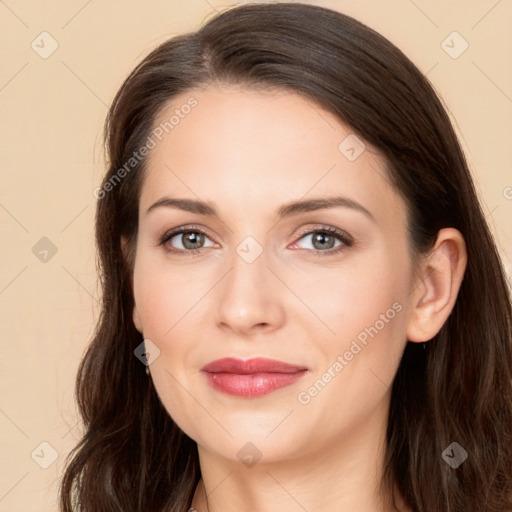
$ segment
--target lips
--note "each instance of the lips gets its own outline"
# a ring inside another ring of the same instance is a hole
[[[215,390],[232,395],[249,398],[263,395],[284,387],[292,385],[302,378],[308,371],[308,367],[293,365],[281,361],[264,358],[253,358],[245,361],[233,358],[225,358],[210,362],[202,368],[208,382]]]

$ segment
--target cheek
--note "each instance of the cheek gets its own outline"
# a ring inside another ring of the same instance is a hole
[[[376,323],[381,327],[380,317],[387,312],[386,321],[390,316],[394,321],[397,305],[393,310],[393,304],[398,303],[404,308],[409,282],[407,274],[408,262],[403,256],[401,260],[384,251],[372,251],[368,256],[355,258],[348,263],[340,262],[339,267],[317,268],[314,274],[303,272],[294,274],[292,269],[284,281],[291,283],[294,291],[317,317],[320,332],[325,333],[326,340],[346,340],[355,336],[366,328]],[[311,314],[308,318],[314,319]]]
[[[179,326],[181,321],[189,322],[195,306],[208,289],[206,283],[193,271],[184,271],[175,266],[163,263],[158,263],[142,256],[135,265],[134,280],[134,295],[136,306],[141,317],[145,336],[164,342],[172,337],[173,330]]]
[[[324,406],[328,408],[328,396],[332,399],[341,392],[349,401],[362,393],[377,399],[393,381],[406,342],[408,278],[409,263],[405,254],[398,258],[391,252],[384,251],[359,260],[348,269],[341,269],[337,272],[332,272],[319,280],[308,303],[330,329],[319,339],[325,342],[316,344],[322,354],[321,363],[317,368],[317,379],[337,361],[343,366],[337,366],[339,377],[320,402],[326,400]]]
[[[182,386],[189,387],[190,379],[197,378],[190,356],[190,350],[192,345],[191,336],[194,331],[193,326],[200,320],[194,318],[194,306],[204,293],[204,286],[200,286],[186,273],[180,272],[168,265],[162,265],[141,254],[134,271],[134,295],[137,309],[142,320],[144,338],[150,340],[158,346],[160,353],[151,365],[151,378],[162,403],[173,420],[190,434],[198,435],[191,426],[195,424],[199,412],[195,410],[189,396]]]
[[[301,406],[303,424],[313,423],[312,429],[320,428],[316,422],[320,421],[332,436],[368,416],[381,404],[392,384],[405,346],[407,317],[405,300],[406,280],[391,273],[389,265],[381,265],[374,261],[373,267],[366,267],[366,273],[360,275],[346,274],[338,287],[331,284],[330,292],[317,302],[317,307],[325,306],[322,319],[334,332],[313,340],[318,351],[318,359],[314,374],[301,388],[297,399]]]

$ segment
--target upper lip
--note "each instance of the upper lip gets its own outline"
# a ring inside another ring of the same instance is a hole
[[[234,358],[221,358],[213,361],[205,365],[201,371],[212,373],[228,373],[244,375],[259,373],[294,373],[308,369],[305,367],[286,363],[282,361],[264,358],[255,358],[247,360],[242,360]]]

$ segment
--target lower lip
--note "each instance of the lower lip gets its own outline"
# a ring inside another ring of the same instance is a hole
[[[308,371],[305,370],[292,373],[265,373],[249,374],[245,375],[228,373],[213,373],[205,372],[209,384],[216,390],[232,395],[244,397],[256,397],[264,395],[281,388],[289,386],[295,383],[303,377]]]

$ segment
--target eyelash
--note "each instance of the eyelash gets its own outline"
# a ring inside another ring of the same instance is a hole
[[[315,255],[322,256],[326,255],[327,256],[337,254],[342,250],[353,245],[354,241],[349,235],[335,228],[327,226],[322,226],[321,228],[310,230],[301,234],[298,240],[300,240],[308,235],[319,233],[335,236],[338,240],[342,242],[340,246],[323,251],[314,249],[312,250],[307,250]],[[159,246],[163,246],[167,242],[178,234],[199,233],[208,236],[204,230],[196,226],[188,226],[175,229],[165,233],[160,238]],[[176,254],[180,256],[191,255],[196,255],[204,248],[181,250],[183,249],[165,248],[167,252]]]

